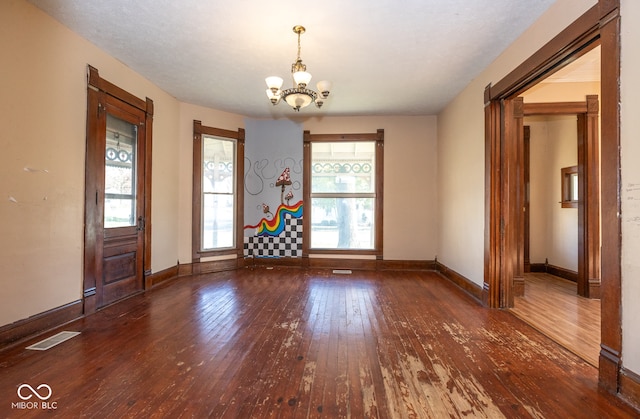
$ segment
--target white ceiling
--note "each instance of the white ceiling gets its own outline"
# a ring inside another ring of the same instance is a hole
[[[601,54],[600,46],[597,46],[582,56],[549,76],[540,83],[591,82],[600,82]]]
[[[310,115],[435,115],[466,86],[556,0],[327,0],[320,2],[293,0],[232,0],[28,0],[44,11],[181,101],[253,117],[272,117],[293,116],[293,111],[283,102],[274,108],[265,95],[265,76],[278,75],[285,79],[285,88],[290,86],[290,65],[296,59],[297,39],[291,28],[299,23],[308,30],[301,38],[301,58],[314,78],[311,84],[324,79],[333,81],[331,96],[322,109],[306,108],[300,113]]]

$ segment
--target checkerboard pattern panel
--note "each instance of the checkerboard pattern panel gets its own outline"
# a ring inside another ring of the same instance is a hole
[[[286,257],[302,257],[302,236],[303,222],[302,218],[292,218],[288,213],[285,217],[285,227],[283,232],[278,236],[244,236],[244,257],[269,257],[273,258]]]

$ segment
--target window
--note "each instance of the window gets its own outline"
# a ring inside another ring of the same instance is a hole
[[[305,131],[304,159],[305,171],[305,210],[304,245],[308,252],[319,253],[349,253],[372,254],[382,256],[382,210],[383,158],[383,129],[374,134],[312,135]]]
[[[577,208],[579,199],[578,192],[578,173],[577,166],[573,166],[569,167],[561,168],[562,195],[561,206],[563,208]]]
[[[137,172],[138,125],[121,119],[111,114],[106,115],[106,148],[105,152],[104,223],[104,228],[111,228],[137,225],[137,192],[136,188]]]
[[[242,180],[244,153],[244,130],[231,131],[202,126],[201,121],[194,121],[194,153],[193,228],[193,259],[197,261],[202,257],[242,252],[241,224],[243,203],[242,194],[243,189]]]

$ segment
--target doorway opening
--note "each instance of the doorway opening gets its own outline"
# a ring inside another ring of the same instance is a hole
[[[599,93],[599,47],[563,69],[562,84],[543,82],[523,94],[524,105],[523,150],[523,217],[518,246],[524,248],[524,264],[518,269],[523,272],[522,276],[514,278],[514,305],[511,312],[597,368],[600,338],[600,285],[599,150],[598,95],[588,93]],[[557,97],[572,99],[578,98],[587,92],[585,102],[527,102],[527,99],[537,100]]]
[[[601,270],[603,279],[600,287],[601,301],[601,317],[600,350],[598,362],[600,386],[613,393],[617,393],[621,372],[622,343],[621,314],[621,249],[620,244],[621,226],[619,216],[621,204],[619,199],[620,183],[618,176],[620,165],[619,91],[620,69],[620,25],[619,2],[602,0],[586,12],[528,59],[497,83],[485,89],[486,188],[485,279],[482,296],[485,304],[491,307],[510,308],[514,303],[514,279],[523,273],[517,270],[524,253],[519,250],[518,231],[522,209],[519,205],[523,191],[519,179],[519,160],[522,131],[517,117],[524,112],[516,98],[541,80],[585,54],[597,45],[601,46],[601,205]]]

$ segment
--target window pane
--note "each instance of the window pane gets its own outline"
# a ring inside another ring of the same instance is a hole
[[[573,201],[578,201],[579,197],[578,196],[578,174],[576,173],[572,173],[571,176],[570,198]]]
[[[327,143],[320,142],[311,144],[311,153],[312,193],[373,193],[375,189],[375,142],[335,142]]]
[[[312,198],[311,231],[311,247],[322,249],[373,249],[375,241],[374,226],[374,208],[375,198]]]
[[[136,225],[136,190],[135,186],[136,164],[137,126],[128,122],[107,114],[105,162],[105,191],[104,214],[104,228],[110,228]]]
[[[234,247],[234,196],[230,195],[210,194],[208,193],[203,195],[202,243],[203,250],[210,249]]]
[[[226,140],[208,136],[203,136],[203,179],[202,188],[203,192],[233,193],[234,187],[234,178],[235,142],[231,140]]]
[[[131,226],[135,224],[134,218],[133,220],[131,215],[135,215],[135,201],[128,199],[115,199],[105,198],[105,228],[110,228],[127,226]]]

